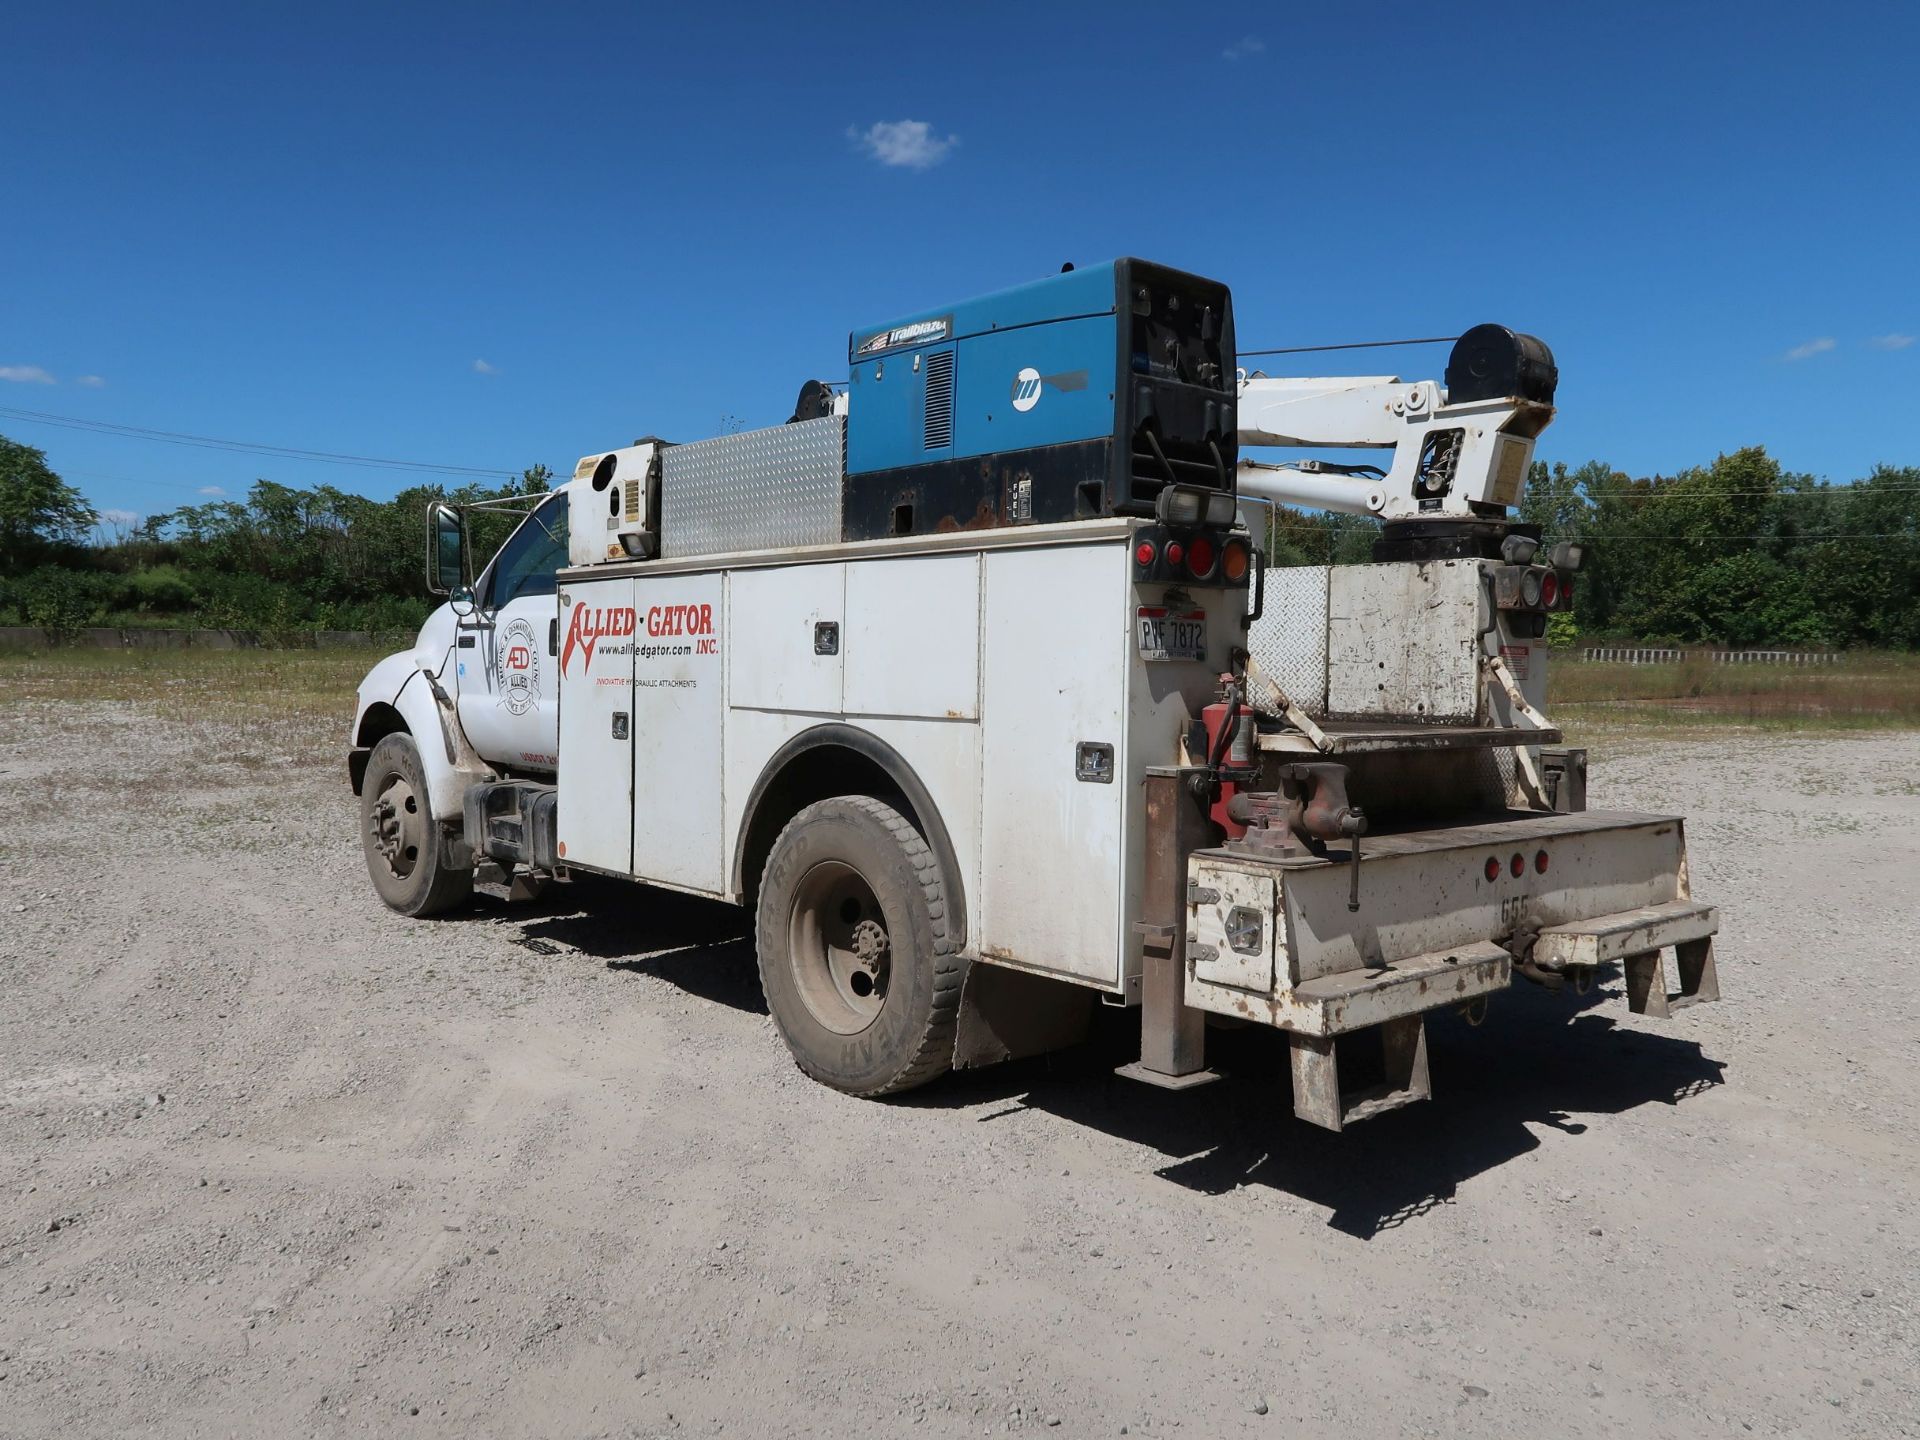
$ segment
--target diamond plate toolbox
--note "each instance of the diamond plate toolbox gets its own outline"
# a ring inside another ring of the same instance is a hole
[[[1328,641],[1330,568],[1326,566],[1270,567],[1264,574],[1264,612],[1249,634],[1248,649],[1260,669],[1278,683],[1295,703],[1312,715],[1325,714],[1328,696]],[[1256,709],[1266,709],[1266,697],[1256,688],[1252,698]]]
[[[845,417],[829,417],[669,447],[661,455],[662,558],[673,558],[838,543],[843,537],[842,511],[845,441]]]

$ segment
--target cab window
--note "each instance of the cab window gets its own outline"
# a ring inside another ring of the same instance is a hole
[[[505,543],[491,567],[487,603],[497,609],[517,598],[555,594],[557,569],[568,563],[568,496],[563,492],[537,509]]]

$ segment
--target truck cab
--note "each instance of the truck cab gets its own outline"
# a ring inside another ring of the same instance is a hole
[[[568,556],[570,495],[563,490],[536,501],[477,578],[469,582],[467,526],[450,506],[434,506],[429,515],[429,580],[447,598],[425,620],[411,649],[384,658],[359,685],[349,758],[350,779],[363,801],[363,840],[375,889],[390,906],[408,914],[436,913],[461,902],[471,891],[473,854],[457,828],[467,787],[511,774],[552,775],[558,764],[557,572]]]

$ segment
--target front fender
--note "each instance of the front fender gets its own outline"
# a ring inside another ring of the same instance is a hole
[[[357,704],[349,740],[351,746],[363,747],[372,743],[368,718],[369,711],[380,705],[393,706],[406,683],[421,667],[418,655],[413,650],[388,655],[374,665],[359,684],[357,695]]]
[[[364,750],[393,728],[389,717],[381,713],[381,706],[396,713],[415,742],[427,783],[429,804],[435,817],[459,817],[466,785],[497,777],[473,751],[459,727],[456,714],[439,703],[434,694],[434,680],[417,652],[401,652],[384,658],[373,667],[359,687],[354,727],[350,735],[351,772],[356,784],[364,764]]]

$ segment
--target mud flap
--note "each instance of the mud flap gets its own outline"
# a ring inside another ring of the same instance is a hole
[[[963,985],[956,1025],[952,1066],[956,1069],[976,1068],[1065,1048],[1086,1039],[1097,995],[1084,987],[976,960],[969,968]]]

